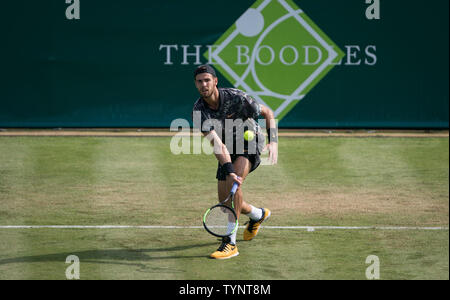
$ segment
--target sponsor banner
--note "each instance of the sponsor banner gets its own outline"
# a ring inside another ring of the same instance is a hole
[[[5,2],[2,7],[7,13],[1,22],[2,46],[0,50],[2,91],[0,95],[0,128],[13,127],[169,127],[172,121],[178,119],[191,120],[192,107],[198,96],[193,81],[193,70],[200,64],[209,63],[216,69],[221,87],[235,87],[248,93],[257,101],[273,110],[281,128],[448,128],[448,65],[448,1],[433,0],[424,5],[420,1],[380,0],[254,0],[228,1],[210,0],[207,5],[202,1],[154,1],[132,0],[125,2],[117,0],[50,0],[23,4],[16,1]]]

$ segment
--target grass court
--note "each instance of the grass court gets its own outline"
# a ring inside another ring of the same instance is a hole
[[[66,259],[70,254],[80,257],[80,279],[288,279],[366,279],[366,258],[372,254],[380,258],[380,279],[449,279],[449,149],[448,138],[425,137],[421,138],[280,137],[278,166],[260,166],[243,185],[244,196],[250,204],[272,209],[272,217],[262,225],[282,228],[263,228],[252,242],[242,242],[242,227],[238,233],[239,256],[225,261],[217,261],[207,258],[220,243],[201,228],[188,228],[200,225],[204,210],[215,203],[217,196],[215,175],[217,162],[213,155],[173,155],[169,148],[171,137],[12,137],[0,136],[0,271],[0,279],[65,279]],[[151,228],[6,228],[11,225],[73,225],[92,226],[105,225],[156,226]],[[311,231],[299,228],[289,229],[286,226],[392,227],[397,229],[318,229]],[[241,215],[240,224],[244,224],[246,217]],[[424,227],[441,228],[428,231]]]

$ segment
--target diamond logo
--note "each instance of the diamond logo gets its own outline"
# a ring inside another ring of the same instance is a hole
[[[344,54],[292,0],[258,0],[224,33],[204,55],[210,62],[214,63],[219,72],[237,88],[241,89],[253,96],[258,102],[271,108],[279,122],[294,106],[298,104],[313,87],[335,66],[335,62],[343,58]]]

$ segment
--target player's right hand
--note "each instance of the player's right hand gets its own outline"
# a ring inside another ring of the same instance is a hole
[[[227,176],[231,176],[231,178],[232,178],[234,182],[236,182],[240,185],[242,185],[243,181],[243,179],[236,174],[235,173],[231,173]]]

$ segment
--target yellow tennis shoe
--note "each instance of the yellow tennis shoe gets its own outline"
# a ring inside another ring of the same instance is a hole
[[[211,258],[216,259],[228,259],[239,255],[239,254],[237,246],[230,243],[229,238],[224,238],[221,245],[220,246],[215,252],[210,255]]]
[[[253,239],[257,234],[260,228],[262,222],[266,221],[271,215],[271,211],[268,209],[262,208],[262,215],[263,215],[261,219],[256,221],[251,219],[248,221],[247,226],[244,231],[243,238],[245,241],[249,241]]]

